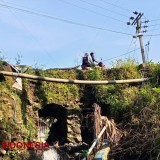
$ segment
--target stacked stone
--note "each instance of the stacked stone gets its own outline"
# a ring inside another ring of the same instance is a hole
[[[81,132],[81,128],[80,119],[78,115],[72,114],[70,115],[68,115],[67,118],[67,130],[68,128],[67,137],[67,141],[73,143],[78,143],[82,142]]]

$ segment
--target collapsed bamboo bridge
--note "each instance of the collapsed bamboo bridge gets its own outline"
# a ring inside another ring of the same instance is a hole
[[[36,80],[51,82],[61,83],[76,84],[86,84],[99,85],[116,84],[133,83],[138,83],[148,81],[152,78],[143,78],[135,79],[119,80],[105,80],[101,81],[85,80],[80,80],[64,79],[54,78],[39,76],[33,75],[22,73],[11,72],[5,71],[0,71],[0,74],[6,76],[10,76],[24,78]]]

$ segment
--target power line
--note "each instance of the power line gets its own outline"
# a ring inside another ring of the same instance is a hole
[[[133,11],[126,8],[120,6],[106,1],[104,0],[99,0],[102,1],[105,3],[118,8],[126,11],[132,12]]]
[[[160,28],[156,28],[156,29],[147,30],[147,32],[150,31],[160,30]]]
[[[138,49],[135,49],[131,51],[125,53],[111,58],[104,60],[104,62],[107,61],[118,58],[119,57],[123,56],[136,51],[139,50],[140,50],[140,48],[136,48]]]
[[[79,23],[80,22],[75,22],[73,21],[60,18],[49,15],[34,11],[20,8],[11,6],[10,5],[0,4],[1,7],[9,8],[19,11],[30,14],[46,18],[52,19],[63,22],[75,25],[86,27],[99,30],[106,31],[119,34],[128,35],[132,35],[132,34],[119,31],[117,31],[105,28],[98,27],[85,24]]]
[[[127,53],[129,51],[134,39],[132,36],[132,39],[127,50]]]
[[[157,24],[153,25],[145,25],[141,27],[144,28],[152,28],[158,26],[160,26],[160,23],[159,25]],[[154,28],[154,29],[158,30],[155,28]],[[148,31],[148,30],[147,29],[147,31]]]
[[[134,51],[133,55],[135,55],[135,51],[137,44],[137,39],[136,37],[134,44]]]
[[[94,35],[94,37],[92,37],[92,42],[91,40],[89,44],[88,42],[88,47],[87,48],[91,49],[91,46],[93,49],[93,45],[97,40],[98,42],[98,38],[100,34],[100,31],[97,31]],[[102,25],[104,26],[106,22],[106,20],[105,20]],[[101,31],[101,33],[102,33],[102,32]]]
[[[127,53],[131,51],[129,51],[130,49],[132,44],[134,44],[135,45],[134,48],[133,52],[135,52],[132,54],[135,54],[136,45],[137,38],[136,38],[134,43],[134,38],[132,38],[131,42],[128,48],[126,53],[129,54]]]
[[[152,36],[151,38],[150,36],[150,38],[145,46],[146,48],[147,60],[148,62],[149,60],[148,56],[149,50],[149,48]]]
[[[120,15],[124,17],[128,17],[127,18],[129,17],[125,15],[117,12],[113,11],[101,6],[97,5],[94,4],[83,0],[78,0],[88,4],[101,9],[106,10],[115,14]]]
[[[60,1],[67,4],[72,6],[77,7],[90,12],[95,14],[103,16],[107,18],[114,19],[112,20],[118,21],[124,23],[126,22],[120,20],[107,15],[103,14],[99,12],[93,11],[95,10],[88,9],[84,7],[79,6],[70,2],[68,2],[64,0],[58,0]]]
[[[156,21],[160,21],[160,19],[153,19],[155,20],[151,20],[148,22]]]
[[[95,33],[95,35],[92,40],[92,42],[91,40],[87,48],[92,48],[90,47],[92,46],[93,48],[93,45],[96,41],[97,38],[100,33],[97,31],[97,33]],[[102,25],[103,27],[106,22],[106,20],[105,20]],[[114,6],[112,6],[112,9],[114,9]],[[115,2],[117,3],[118,1],[118,0]],[[88,50],[90,49],[86,49]],[[125,23],[125,22],[124,21],[124,23]]]
[[[144,22],[141,23],[145,23],[144,27],[143,25],[142,28],[145,28],[148,30],[143,31],[144,32],[148,32],[158,30],[160,29],[160,27],[158,28],[154,28],[152,27],[159,26],[160,26],[160,24],[146,25],[146,23],[147,22],[147,23],[151,21],[146,21]],[[154,29],[149,29],[149,31],[147,28],[151,28],[150,27]]]
[[[149,27],[152,26],[159,26],[160,24],[155,24],[153,25],[149,25]]]
[[[21,22],[23,21],[20,21],[14,13],[13,11],[12,13],[12,9],[11,11],[9,7],[8,8],[9,12],[12,14],[19,23],[20,25],[21,23],[21,27],[22,25],[24,29],[25,28],[30,34],[33,40],[35,40],[39,46],[43,49],[46,54],[50,57],[49,59],[51,60],[50,58],[54,58],[50,55],[50,54],[46,49],[41,46],[43,45],[39,43],[39,42],[30,31],[26,26],[27,25],[23,25],[25,24]],[[56,61],[57,66],[61,67],[57,64],[57,63]],[[6,1],[1,0],[1,1],[5,2]]]
[[[116,7],[120,8],[124,10],[128,10],[128,11],[132,12],[132,11],[125,8],[112,3],[106,2],[103,0],[100,1],[104,1],[104,2]],[[11,4],[17,6],[16,4],[9,2],[4,1],[6,2],[5,3]],[[84,8],[82,7],[81,7],[72,3],[73,5],[79,7],[80,8]],[[0,1],[5,2],[2,0],[0,0]],[[66,3],[70,3],[71,4],[70,2],[66,2]],[[59,0],[61,1],[63,0]],[[28,9],[29,9],[29,8],[28,7]],[[86,8],[86,10],[87,10],[87,9]]]
[[[143,35],[147,37],[150,36],[148,37],[155,36],[160,36],[160,34],[155,34],[151,35]]]

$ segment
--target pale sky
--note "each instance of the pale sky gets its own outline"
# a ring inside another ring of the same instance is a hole
[[[96,59],[100,61],[102,59],[106,66],[111,66],[111,63],[120,58],[133,57],[140,63],[142,63],[141,53],[139,47],[139,39],[132,38],[136,31],[136,26],[128,26],[126,24],[131,16],[136,17],[133,13],[135,11],[143,13],[142,22],[149,20],[149,23],[142,23],[142,27],[147,24],[148,28],[142,28],[142,30],[148,30],[148,32],[144,33],[143,39],[144,47],[148,42],[150,43],[149,47],[145,47],[145,53],[149,61],[158,62],[160,61],[160,46],[159,42],[160,38],[160,12],[159,8],[160,4],[160,0],[81,0],[0,0],[0,56],[5,58],[5,60],[12,64],[15,64],[19,54],[22,63],[20,64],[46,68],[50,68],[73,67],[77,65],[81,65],[81,59],[85,52],[95,52]]]

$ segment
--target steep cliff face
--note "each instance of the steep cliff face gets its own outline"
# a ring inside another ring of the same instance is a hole
[[[123,127],[127,125],[136,131],[135,127],[143,128],[140,124],[143,120],[136,114],[141,113],[143,108],[149,108],[153,111],[158,110],[160,106],[159,102],[160,94],[159,84],[157,82],[157,76],[160,71],[160,64],[150,64],[148,74],[153,77],[152,81],[147,83],[115,85],[84,85],[68,84],[56,83],[24,79],[22,81],[23,87],[22,91],[16,89],[12,87],[15,79],[14,78],[1,75],[0,90],[0,145],[2,142],[21,141],[40,141],[38,131],[40,130],[39,121],[40,118],[49,122],[49,132],[47,140],[52,145],[54,141],[59,141],[60,144],[69,143],[78,143],[83,141],[90,143],[93,139],[93,132],[92,123],[85,118],[88,114],[87,108],[92,110],[92,106],[94,102],[98,103],[102,109],[102,115],[104,115],[112,118]],[[28,69],[27,74],[38,75],[48,77],[70,79],[107,80],[118,79],[141,78],[142,76],[140,69],[135,65],[130,66],[124,66],[110,70],[96,69],[90,71],[72,70],[48,70]],[[148,116],[145,122],[144,122],[148,128],[152,126],[155,141],[159,136],[158,124],[160,119],[159,114],[154,112],[153,116]],[[6,152],[1,148],[0,154],[5,156],[12,157],[25,154],[26,158],[30,156],[25,150],[17,151],[14,150]],[[6,64],[2,64],[1,70],[12,71],[12,68]],[[126,127],[126,129],[128,136],[124,137],[125,142],[130,135]],[[130,122],[131,126],[126,121]],[[128,153],[125,153],[127,158]]]

